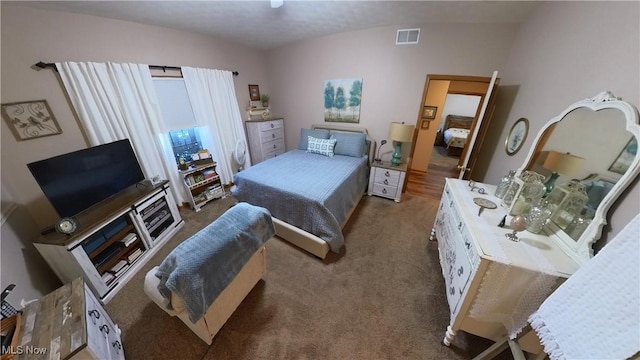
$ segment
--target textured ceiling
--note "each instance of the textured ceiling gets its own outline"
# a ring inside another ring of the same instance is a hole
[[[269,0],[257,1],[40,1],[10,2],[18,5],[60,11],[78,13],[173,28],[215,36],[255,48],[269,50],[303,39],[343,32],[382,26],[410,27],[430,23],[519,23],[524,21],[540,2],[534,1],[320,1],[285,0],[284,5],[277,9],[271,9]]]

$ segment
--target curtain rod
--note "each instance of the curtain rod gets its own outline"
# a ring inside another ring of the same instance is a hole
[[[34,66],[42,69],[49,68],[53,69],[57,72],[58,70],[55,63],[46,63],[41,61],[35,64],[34,65]],[[153,65],[149,65],[150,70],[151,69],[159,69],[164,71],[169,70],[181,70],[181,67],[169,66]],[[236,71],[231,72],[234,76],[238,76],[240,72]]]

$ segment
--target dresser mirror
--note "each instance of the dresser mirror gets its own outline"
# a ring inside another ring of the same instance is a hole
[[[518,171],[531,170],[549,177],[553,174],[545,160],[550,153],[570,154],[581,161],[572,170],[572,174],[568,176],[557,171],[556,187],[575,179],[579,180],[588,196],[588,200],[580,212],[584,215],[570,226],[551,220],[544,229],[545,233],[552,238],[579,263],[583,263],[593,256],[592,244],[601,236],[603,226],[606,224],[607,212],[613,203],[640,172],[640,155],[637,151],[637,145],[640,138],[640,129],[638,111],[633,105],[618,98],[609,92],[603,92],[594,97],[574,103],[544,125],[538,133],[523,165]],[[584,219],[581,231],[576,231],[575,223]]]

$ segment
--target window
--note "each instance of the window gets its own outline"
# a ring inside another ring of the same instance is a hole
[[[181,157],[187,162],[191,161],[191,155],[196,153],[203,148],[198,128],[194,127],[195,128],[190,128],[175,130],[169,132],[172,147],[176,162],[178,164]]]
[[[192,160],[191,155],[196,153],[200,150],[204,149],[198,127],[196,125],[195,117],[189,100],[185,84],[182,78],[154,78],[154,86],[159,100],[159,104],[163,119],[163,125],[169,136],[171,145],[176,163],[179,164],[179,159],[183,158],[186,163]]]

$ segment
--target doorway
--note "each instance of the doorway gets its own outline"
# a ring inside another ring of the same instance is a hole
[[[490,96],[482,122],[477,121],[481,115],[481,110],[487,93],[495,94],[495,90],[499,82],[499,77],[495,81],[492,92],[488,92],[492,78],[486,77],[450,75],[435,75],[429,74],[426,79],[420,109],[416,126],[417,130],[412,144],[407,178],[427,176],[429,172],[436,170],[441,174],[448,173],[447,177],[458,177],[460,172],[459,167],[465,156],[469,156],[469,170],[464,174],[464,178],[469,178],[478,152],[473,150],[480,148],[489,127],[492,113],[495,106],[495,96]],[[449,129],[461,129],[454,131],[460,133],[468,132],[472,134],[477,132],[477,136],[470,146],[462,134],[457,140],[445,139],[445,132]],[[479,122],[479,129],[474,129]]]
[[[443,169],[450,170],[455,173],[461,161],[461,156],[467,143],[465,140],[468,136],[476,114],[481,103],[481,96],[477,95],[457,94],[449,93],[446,97],[439,125],[437,130],[433,148],[429,162],[429,167],[433,166],[437,166]]]

